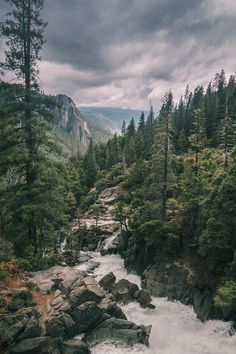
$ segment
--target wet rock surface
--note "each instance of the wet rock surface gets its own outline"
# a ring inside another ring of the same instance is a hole
[[[89,345],[99,341],[110,339],[113,343],[124,343],[130,345],[138,343],[147,345],[150,332],[143,326],[139,326],[128,320],[117,302],[126,303],[130,301],[136,301],[135,293],[139,292],[139,288],[134,284],[124,279],[116,282],[116,277],[113,273],[109,273],[98,282],[86,272],[70,266],[56,266],[46,270],[26,273],[26,283],[31,285],[35,290],[38,300],[43,296],[47,301],[46,311],[41,306],[39,313],[34,306],[28,307],[33,301],[32,294],[27,288],[20,289],[12,296],[12,300],[6,308],[6,313],[0,316],[0,352],[5,347],[7,353],[52,353],[57,354],[68,353],[80,353],[85,354],[90,353]],[[100,250],[105,250],[109,253],[116,253],[119,243],[119,237],[118,232],[119,224],[112,219],[111,211],[120,190],[116,187],[105,190],[100,196],[96,203],[97,209],[90,209],[84,217],[83,221],[88,239],[84,242],[84,248],[92,251],[100,246]],[[90,253],[82,253],[76,260],[72,257],[68,263],[86,264],[90,273],[99,266],[99,262],[94,261]],[[85,334],[86,342],[72,337],[79,334]],[[94,216],[94,210],[102,210],[99,220]],[[91,237],[91,233],[95,235],[96,241]],[[108,235],[113,235],[107,240]]]
[[[109,340],[112,342],[120,343],[124,343],[131,346],[139,343],[143,344],[148,345],[149,338],[150,332],[150,328],[143,326],[138,326],[133,323],[129,321],[120,319],[111,318],[104,321],[99,325],[97,326],[85,336],[85,341],[86,341],[94,345]]]

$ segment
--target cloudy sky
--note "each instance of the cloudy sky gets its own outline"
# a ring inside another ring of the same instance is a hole
[[[227,75],[236,72],[236,0],[230,0],[49,0],[45,0],[44,18],[49,22],[45,34],[47,42],[42,51],[43,60],[40,64],[42,87],[46,93],[54,94],[59,93],[64,93],[70,96],[80,105],[103,106],[147,109],[151,99],[155,109],[159,107],[161,98],[167,90],[172,89],[177,101],[188,83],[191,89],[200,84],[206,84],[214,78],[214,74],[224,68]],[[0,0],[1,20],[6,8],[4,0]],[[4,46],[0,45],[1,52]]]

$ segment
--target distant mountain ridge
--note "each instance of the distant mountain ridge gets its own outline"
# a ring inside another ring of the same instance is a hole
[[[81,106],[80,111],[83,116],[90,126],[94,127],[98,130],[101,129],[107,131],[108,134],[120,133],[123,121],[126,121],[127,126],[133,117],[137,124],[142,112],[141,110],[127,109],[118,108],[104,107],[91,107]],[[147,116],[147,112],[145,112]]]

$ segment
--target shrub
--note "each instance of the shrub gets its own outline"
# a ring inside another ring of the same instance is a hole
[[[217,307],[233,307],[236,311],[236,281],[230,280],[232,281],[226,281],[218,287],[215,298],[214,297],[214,302]]]

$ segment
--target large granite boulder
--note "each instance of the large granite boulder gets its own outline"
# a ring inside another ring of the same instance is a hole
[[[76,324],[76,329],[79,333],[83,333],[90,329],[92,327],[101,319],[103,315],[103,311],[97,306],[96,302],[94,302],[90,301],[90,302],[83,303],[82,305],[76,307],[71,314],[72,317]]]
[[[111,272],[106,275],[99,281],[99,285],[106,291],[112,290],[113,287],[116,281],[116,278],[113,272]]]
[[[90,354],[91,352],[87,345],[82,341],[77,339],[73,339],[63,342],[62,347],[62,353],[65,354]]]
[[[10,353],[13,354],[48,354],[51,346],[50,339],[51,338],[45,337],[40,337],[38,338],[32,338],[23,340],[19,342],[15,345],[10,348]]]
[[[85,341],[90,343],[94,345],[104,342],[108,340],[114,343],[124,343],[128,345],[132,346],[138,343],[148,345],[149,343],[149,337],[151,329],[151,326],[146,327],[144,326],[139,326],[129,321],[120,319],[111,318],[104,321],[90,331],[85,337]]]
[[[55,317],[50,320],[45,321],[47,335],[53,337],[72,338],[76,333],[76,328],[75,323],[71,316],[65,313]]]

